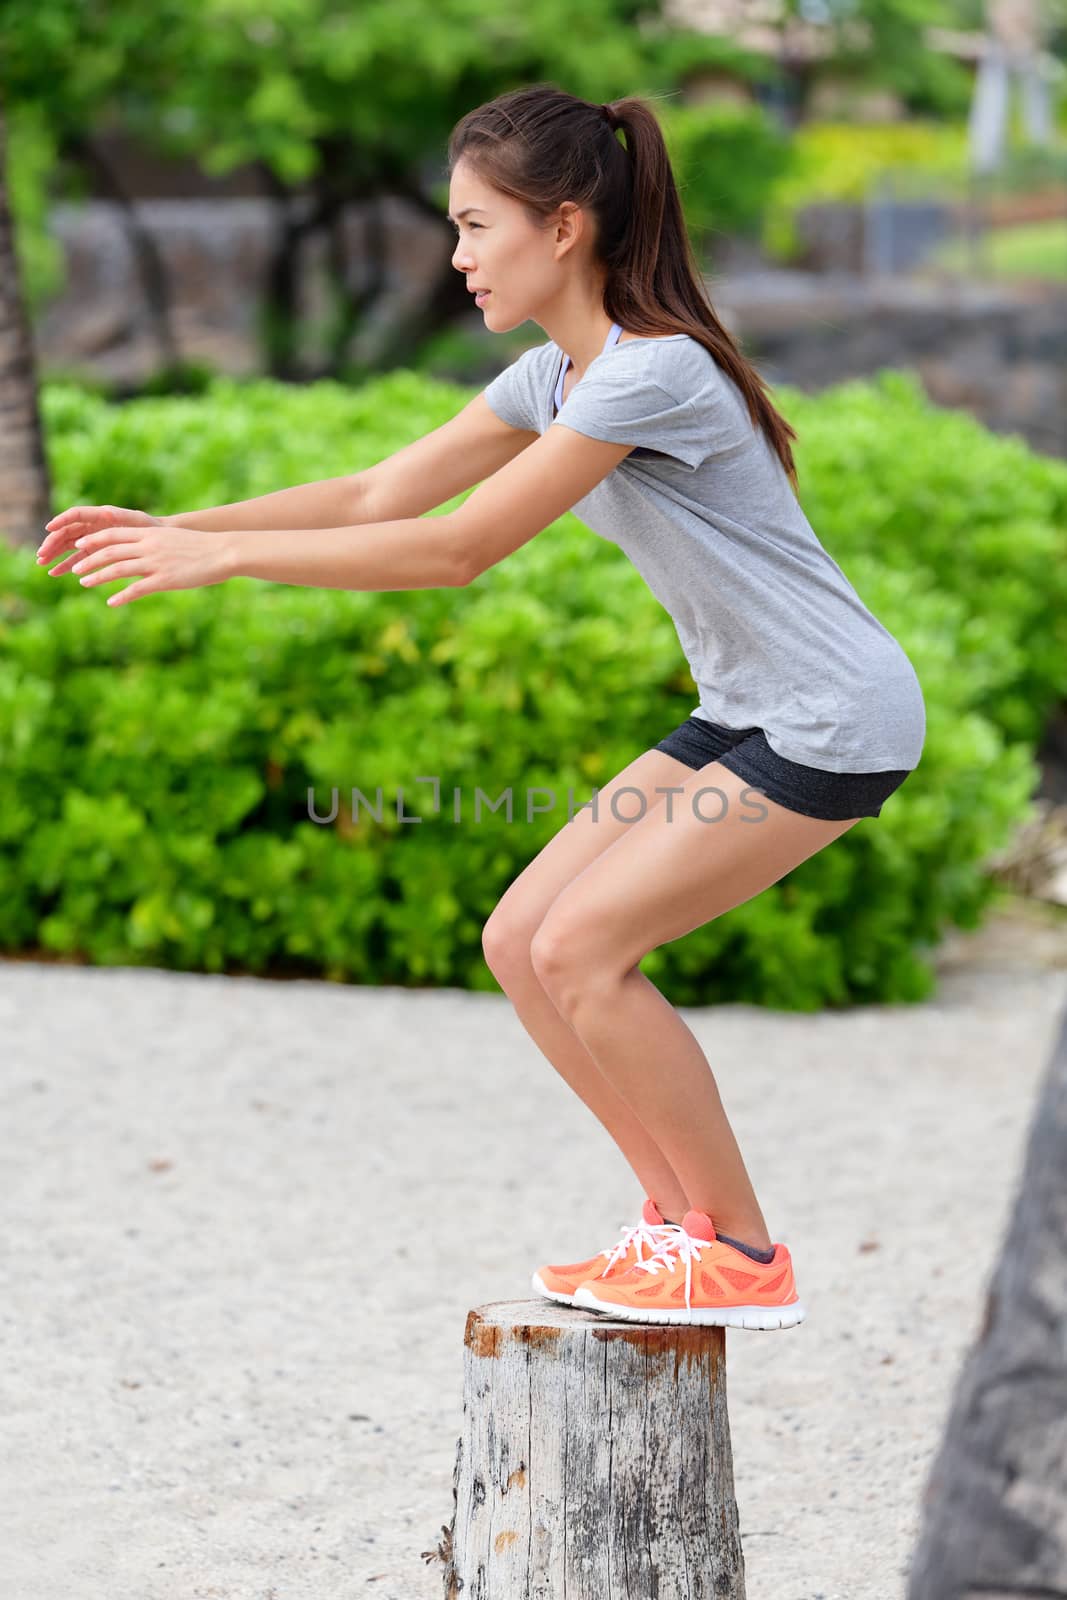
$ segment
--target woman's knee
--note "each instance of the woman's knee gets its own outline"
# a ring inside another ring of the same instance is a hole
[[[482,948],[487,965],[503,985],[505,976],[510,977],[531,969],[530,956],[531,941],[538,925],[536,921],[518,911],[498,906],[489,917],[482,930]]]

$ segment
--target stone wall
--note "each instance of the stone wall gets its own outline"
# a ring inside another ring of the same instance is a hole
[[[1021,433],[1036,450],[1067,457],[1067,288],[1058,285],[957,281],[772,270],[734,250],[725,271],[708,279],[714,307],[772,383],[787,382],[809,391],[886,367],[914,368],[935,403],[969,409],[992,430]],[[255,198],[141,200],[137,214],[156,239],[171,280],[175,324],[182,354],[239,375],[258,371],[256,316],[274,222],[273,203]],[[54,208],[50,222],[68,260],[67,288],[38,319],[34,337],[42,371],[78,369],[122,382],[136,382],[152,373],[160,359],[119,209],[108,201]],[[351,346],[356,359],[366,358],[383,326],[419,300],[452,250],[450,238],[401,201],[382,204],[388,247],[384,299]],[[305,256],[302,302],[312,318],[325,311],[322,241],[313,241]],[[344,218],[347,256],[358,287],[367,213],[353,205]],[[485,382],[496,369],[493,337],[473,308],[465,324],[475,337],[486,337]],[[531,322],[531,343],[542,336]]]
[[[242,377],[260,368],[257,318],[278,223],[275,202],[253,197],[219,198],[139,199],[136,208],[139,223],[154,239],[168,279],[172,318],[182,356]],[[66,287],[35,320],[35,344],[41,369],[81,370],[120,384],[141,381],[159,367],[161,356],[121,208],[112,201],[93,200],[80,205],[56,205],[49,215],[49,229],[62,246],[66,262]],[[380,202],[380,226],[387,241],[383,292],[350,349],[355,360],[371,358],[379,331],[421,300],[453,247],[447,235],[404,203],[388,199]],[[326,240],[321,233],[309,237],[302,249],[300,312],[310,322],[327,315]],[[365,229],[379,225],[370,207],[352,205],[344,213],[343,236],[353,289],[360,288],[366,263]]]
[[[755,270],[710,280],[711,300],[770,383],[787,382],[809,392],[886,368],[912,368],[935,404],[966,408],[994,432],[1020,433],[1036,451],[1067,458],[1067,286],[1031,284],[1023,286],[961,280],[951,283],[905,278],[866,279],[847,275]]]

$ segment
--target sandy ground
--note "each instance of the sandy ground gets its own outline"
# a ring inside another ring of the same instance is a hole
[[[547,1064],[503,997],[0,961],[0,1129],[5,1215],[0,1251],[0,1528],[5,1600],[348,1600],[429,1600],[441,1596],[441,1566],[421,1560],[451,1516],[451,1476],[462,1407],[463,1327],[470,1306],[528,1296],[531,1269],[612,1244],[643,1198],[610,1139]],[[808,1321],[776,1334],[727,1330],[732,1441],[749,1600],[896,1600],[903,1595],[923,1486],[1010,1211],[1034,1099],[1067,995],[1067,934],[997,925],[945,948],[939,995],[927,1004],[808,1016],[740,1006],[683,1009],[710,1058],[774,1237],[790,1245]]]

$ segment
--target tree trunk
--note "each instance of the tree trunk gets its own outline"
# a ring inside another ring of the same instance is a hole
[[[7,198],[6,169],[6,125],[0,105],[0,508],[0,534],[13,544],[40,544],[49,515],[49,483],[37,397],[35,361],[30,327],[22,299],[13,224]]]
[[[1067,1014],[1066,1010],[1030,1128],[1022,1180],[1008,1232],[987,1294],[983,1327],[959,1378],[943,1442],[924,1496],[925,1519],[911,1573],[907,1600],[987,1600],[1063,1600],[1067,1595]]]
[[[150,230],[145,226],[134,203],[119,181],[111,165],[88,136],[79,135],[69,140],[68,153],[83,163],[96,177],[102,189],[118,206],[120,219],[130,247],[132,259],[144,293],[151,331],[158,347],[161,363],[165,370],[177,371],[181,364],[181,350],[174,330],[168,273],[159,247]]]
[[[411,184],[394,187],[394,192],[415,205],[423,214],[441,223],[442,261],[425,300],[402,320],[386,330],[373,362],[375,368],[387,371],[410,363],[424,342],[461,316],[469,316],[473,302],[467,290],[465,277],[451,263],[456,244],[446,230],[445,218],[439,207]]]
[[[463,1431],[458,1441],[453,1491],[454,1515],[440,1546],[423,1557],[443,1560],[445,1600],[504,1596],[515,1600],[745,1600],[745,1583],[728,1425],[724,1328],[639,1325],[536,1300],[488,1304],[470,1311],[466,1326]]]

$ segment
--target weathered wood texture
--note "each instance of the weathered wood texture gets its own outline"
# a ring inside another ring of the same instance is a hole
[[[984,1325],[960,1373],[944,1437],[924,1494],[925,1517],[909,1578],[908,1600],[1063,1600],[1067,1595],[1067,1015],[1065,1011],[1029,1131],[1023,1171],[1008,1232],[987,1293]]]
[[[727,1411],[724,1328],[636,1325],[537,1299],[488,1304],[470,1311],[466,1327],[464,1413],[454,1475],[454,1516],[439,1553],[445,1561],[445,1600],[720,1600],[744,1600],[745,1588]]]

